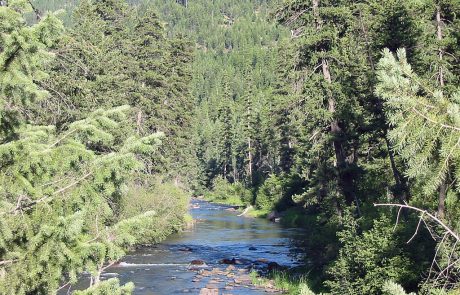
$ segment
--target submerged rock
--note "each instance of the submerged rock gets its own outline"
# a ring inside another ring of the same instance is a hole
[[[194,250],[192,248],[188,247],[181,247],[183,248],[179,248],[178,251],[185,252],[191,252]]]
[[[276,219],[280,218],[280,216],[278,212],[276,211],[272,211],[267,215],[267,219],[271,221],[275,221]]]
[[[217,288],[202,288],[200,291],[199,295],[218,295],[219,293]]]
[[[232,271],[236,269],[234,265],[229,265],[226,269],[226,271]]]
[[[189,265],[189,269],[192,270],[200,270],[200,268],[204,268],[209,266],[202,260],[196,259],[198,260],[192,260]]]
[[[275,262],[270,262],[267,264],[267,268],[269,271],[278,270],[282,269],[282,266]]]

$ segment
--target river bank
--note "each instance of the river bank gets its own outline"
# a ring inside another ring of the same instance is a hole
[[[302,207],[291,207],[282,211],[278,211],[271,209],[258,209],[254,206],[245,204],[241,201],[240,197],[236,196],[232,198],[221,198],[217,199],[212,197],[212,195],[202,195],[194,198],[201,200],[230,207],[230,210],[234,210],[241,216],[252,218],[260,218],[269,220],[274,222],[278,222],[286,226],[290,227],[307,228],[311,223],[311,216],[308,215]]]

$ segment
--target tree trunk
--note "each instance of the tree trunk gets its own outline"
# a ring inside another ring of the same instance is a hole
[[[440,6],[437,6],[436,18],[437,30],[437,39],[440,41],[442,41],[443,36],[442,35],[442,27],[441,10]],[[441,87],[444,87],[444,75],[442,66],[440,63],[439,70],[439,78],[438,76],[439,82]],[[443,50],[441,46],[438,51],[439,51],[438,56],[439,54],[439,62],[441,63],[443,59]]]
[[[233,171],[233,178],[234,182],[238,182],[239,181],[239,177],[237,167],[237,162],[235,158],[234,157],[232,161]]]
[[[383,103],[379,98],[376,108],[376,113],[382,117],[384,137],[387,146],[390,163],[392,171],[396,186],[395,189],[396,198],[402,203],[409,201],[409,190],[405,179],[400,172],[397,167],[394,155],[391,149],[391,145],[387,137],[388,128],[387,123],[383,109]],[[372,53],[370,39],[368,34],[368,30],[364,24],[364,23],[361,11],[359,12],[360,26],[366,47],[369,64],[373,73],[375,72],[375,62]]]
[[[442,219],[445,215],[445,199],[447,194],[448,188],[447,181],[447,177],[445,177],[440,185],[439,189],[438,204],[438,216]],[[439,62],[439,70],[438,74],[439,84],[442,90],[445,84],[442,64],[443,56],[443,49],[441,46],[438,50]],[[439,5],[437,6],[436,15],[437,37],[438,41],[442,41],[443,36],[442,31],[442,24],[443,26],[441,15],[441,8]]]
[[[252,150],[251,142],[251,138],[249,135],[248,140],[248,169],[249,179],[249,183],[252,184],[252,177],[253,173],[252,168],[253,163],[252,162],[252,153],[251,148]]]
[[[252,172],[253,164],[252,146],[251,133],[251,123],[250,125],[251,119],[250,97],[248,95],[247,102],[247,120],[248,140],[248,172],[249,184],[252,185],[253,171]]]
[[[439,190],[438,209],[437,214],[440,219],[443,219],[445,216],[445,201],[447,193],[448,187],[445,179],[442,183],[440,186]]]
[[[396,162],[394,158],[394,155],[391,149],[391,145],[387,137],[387,129],[385,126],[384,134],[385,140],[387,147],[390,161],[390,165],[393,173],[394,179],[396,184],[395,191],[396,196],[402,204],[403,204],[409,201],[409,188],[408,188],[406,180],[399,171],[396,165]]]
[[[328,110],[331,114],[332,119],[330,126],[333,139],[333,144],[336,160],[336,165],[338,173],[338,178],[339,186],[348,204],[355,203],[359,216],[360,214],[360,209],[359,202],[354,192],[353,179],[349,172],[344,171],[347,166],[347,164],[342,143],[339,139],[342,131],[337,120],[334,115],[336,111],[336,102],[331,92],[328,97]],[[322,21],[319,14],[319,0],[312,0],[313,12],[316,24],[316,29],[319,31],[322,25]],[[328,60],[322,57],[321,64],[323,76],[327,83],[331,84],[332,80],[328,62]]]
[[[141,132],[142,116],[142,112],[140,109],[137,114],[137,119],[136,123],[137,127],[137,133],[139,136]]]

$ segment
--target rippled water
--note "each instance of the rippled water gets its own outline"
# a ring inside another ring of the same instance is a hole
[[[247,268],[255,262],[262,259],[288,267],[295,266],[301,259],[299,255],[300,251],[293,246],[296,240],[302,239],[301,230],[283,228],[279,225],[262,219],[239,217],[236,212],[228,211],[228,207],[197,200],[192,200],[190,212],[197,222],[194,228],[171,236],[161,244],[142,248],[124,257],[123,261],[119,265],[107,269],[103,276],[104,278],[118,277],[122,283],[133,281],[136,287],[135,294],[198,294],[201,288],[205,287],[209,280],[192,281],[198,271],[191,269],[190,262],[197,259],[202,260],[206,263],[208,269],[217,268],[223,268],[227,266],[219,262],[223,259],[238,259],[243,263],[236,268]],[[265,294],[264,291],[236,285],[231,291],[225,291],[224,294]],[[221,282],[219,288],[225,287],[225,282]]]

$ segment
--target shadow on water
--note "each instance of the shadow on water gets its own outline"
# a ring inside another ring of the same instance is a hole
[[[277,224],[262,219],[239,217],[236,212],[229,211],[227,206],[213,204],[198,200],[192,200],[190,212],[197,222],[193,229],[172,235],[161,244],[142,247],[124,257],[120,264],[107,269],[102,278],[118,277],[122,283],[133,281],[136,287],[134,294],[198,294],[200,290],[208,284],[210,279],[196,280],[197,269],[190,265],[191,261],[196,260],[204,261],[205,265],[198,268],[211,270],[216,268],[225,269],[228,265],[222,264],[222,260],[235,258],[237,262],[236,269],[247,269],[255,266],[261,262],[275,262],[283,266],[292,267],[303,261],[302,252],[294,246],[304,238],[301,229],[284,228]],[[242,286],[234,286],[226,293],[233,294],[266,294],[263,290]],[[221,278],[216,281],[218,288],[224,289],[228,281]],[[82,281],[78,287],[83,287],[84,282]]]

